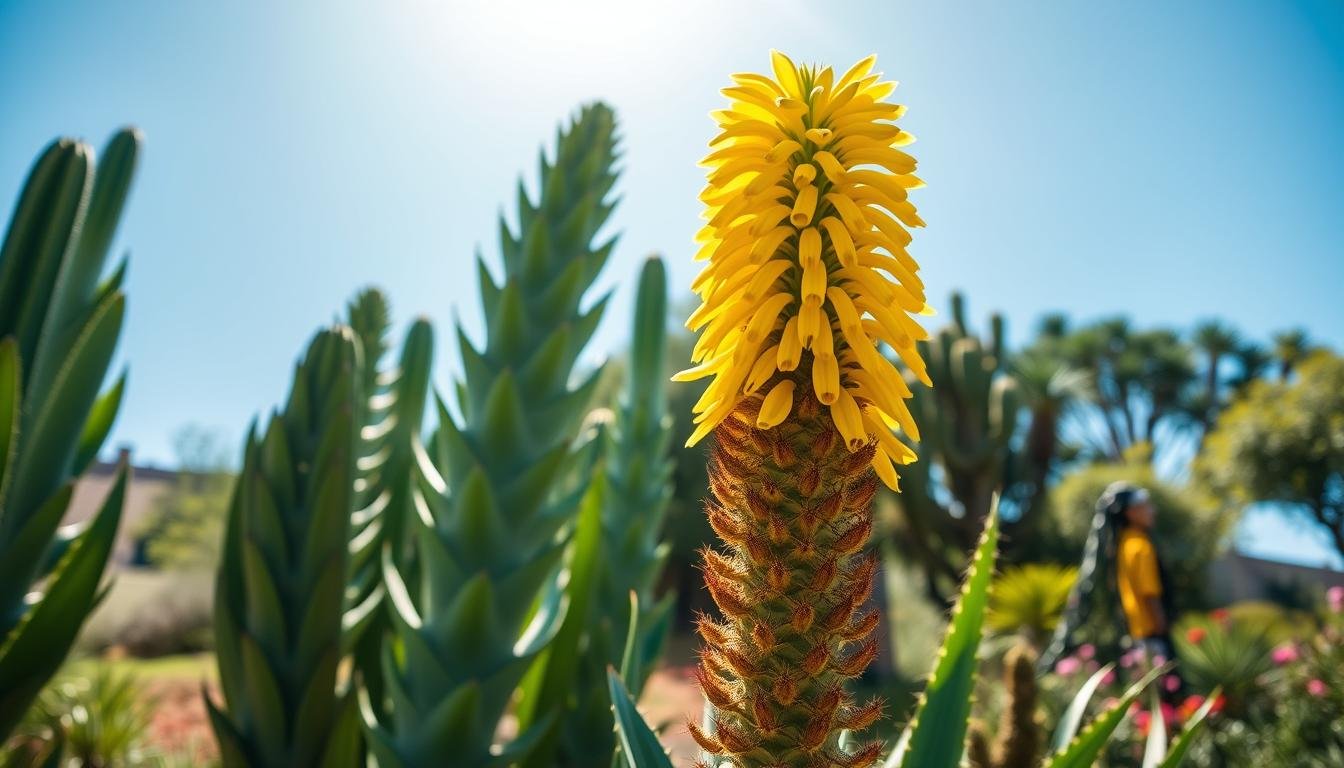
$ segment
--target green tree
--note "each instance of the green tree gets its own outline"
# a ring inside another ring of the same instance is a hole
[[[197,424],[188,424],[178,429],[172,440],[177,463],[177,473],[171,488],[155,501],[154,511],[139,537],[143,558],[156,567],[168,570],[213,569],[218,560],[233,477],[227,441],[220,433]]]
[[[1303,329],[1290,329],[1275,334],[1272,339],[1274,346],[1273,355],[1279,366],[1279,379],[1286,379],[1290,376],[1295,366],[1303,360],[1310,352],[1312,347],[1309,337]]]
[[[1211,433],[1194,465],[1194,477],[1211,495],[1227,503],[1239,505],[1257,502],[1275,502],[1300,510],[1328,535],[1335,548],[1344,554],[1344,357],[1321,349],[1295,364],[1293,378],[1286,381],[1258,381],[1247,389],[1246,394],[1226,411],[1217,428]]]

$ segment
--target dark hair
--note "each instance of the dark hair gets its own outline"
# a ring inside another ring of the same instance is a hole
[[[1134,503],[1148,500],[1148,492],[1141,487],[1125,481],[1116,481],[1108,486],[1097,501],[1096,508],[1097,514],[1103,514],[1115,532],[1122,530],[1128,525],[1128,519],[1125,513]]]

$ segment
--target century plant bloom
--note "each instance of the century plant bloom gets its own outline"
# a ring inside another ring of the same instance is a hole
[[[866,609],[877,562],[865,549],[873,527],[871,504],[880,479],[895,489],[896,466],[915,459],[896,431],[917,440],[917,430],[904,401],[911,395],[888,350],[921,378],[927,378],[914,342],[927,336],[909,314],[927,311],[906,227],[922,225],[906,193],[919,185],[912,158],[899,149],[913,139],[892,123],[904,109],[883,101],[895,86],[881,81],[868,57],[837,78],[830,68],[796,66],[782,54],[772,53],[774,76],[734,74],[729,108],[713,114],[722,131],[711,143],[700,256],[709,263],[693,285],[703,302],[687,323],[702,332],[692,356],[696,366],[676,378],[714,377],[696,408],[698,426],[688,443],[716,433],[708,468],[713,499],[705,503],[709,521],[726,548],[703,551],[705,583],[725,618],[699,620],[704,646],[699,679],[712,709],[712,729],[690,724],[691,733],[708,753],[731,757],[735,766],[870,766],[883,750],[880,741],[841,749],[839,734],[866,728],[881,716],[881,701],[857,702],[844,690],[845,681],[862,673],[877,653],[878,612]]]
[[[750,395],[765,394],[756,425],[767,430],[788,418],[797,386],[809,388],[827,409],[850,452],[876,441],[872,465],[888,487],[897,488],[895,465],[914,461],[915,453],[892,434],[899,429],[918,441],[918,429],[905,402],[912,393],[881,347],[889,346],[926,386],[930,383],[914,342],[929,336],[909,313],[930,314],[916,261],[907,253],[911,227],[924,226],[906,194],[923,183],[914,175],[915,159],[900,149],[915,139],[892,123],[904,114],[904,107],[883,101],[897,86],[870,72],[876,57],[865,58],[837,79],[830,68],[797,67],[781,53],[773,52],[774,79],[756,74],[734,74],[735,85],[722,91],[731,101],[730,108],[712,113],[721,128],[703,164],[709,168],[707,188],[700,195],[708,222],[696,236],[702,244],[696,259],[709,261],[692,286],[703,302],[686,323],[691,330],[704,329],[691,356],[697,366],[677,375],[678,380],[714,377],[695,409],[698,425],[687,445],[697,443]],[[783,374],[810,369],[807,379]]]

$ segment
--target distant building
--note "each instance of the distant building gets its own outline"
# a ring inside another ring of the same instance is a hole
[[[1210,564],[1207,587],[1210,599],[1216,604],[1227,604],[1249,600],[1291,603],[1297,598],[1308,596],[1333,586],[1344,586],[1344,572],[1320,567],[1312,567],[1251,557],[1231,550]]]
[[[117,540],[112,555],[112,563],[123,566],[132,563],[136,556],[136,537],[155,510],[159,499],[173,487],[177,480],[178,472],[151,467],[133,467],[131,480],[127,488]],[[89,519],[97,513],[111,489],[120,462],[129,460],[130,451],[122,448],[116,462],[95,462],[77,482],[64,523],[82,522]]]

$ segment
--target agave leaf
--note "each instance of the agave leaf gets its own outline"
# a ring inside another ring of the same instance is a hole
[[[27,612],[0,646],[0,735],[7,735],[21,717],[42,686],[59,668],[99,593],[99,585],[105,564],[115,541],[116,530],[121,516],[129,469],[123,466],[89,529],[77,540],[57,566],[43,595]]]
[[[4,502],[9,482],[10,470],[16,450],[21,402],[21,373],[17,345],[13,338],[0,339],[0,530],[3,530]]]
[[[1155,668],[1127,690],[1120,700],[1104,711],[1062,750],[1055,752],[1045,763],[1046,768],[1087,768],[1094,765],[1112,734],[1126,716],[1129,707],[1158,676],[1169,669],[1164,666]]]
[[[141,137],[136,129],[128,128],[120,131],[112,138],[97,169],[82,218],[69,252],[63,260],[52,293],[35,356],[36,367],[32,372],[30,387],[32,391],[44,391],[53,382],[65,353],[73,342],[93,306],[99,279],[104,269],[107,253],[126,201],[134,174]]]
[[[621,751],[627,768],[672,768],[671,762],[658,739],[641,716],[617,672],[609,667],[607,672],[609,692],[611,697]]]
[[[58,487],[72,465],[87,414],[97,397],[98,388],[111,360],[121,329],[125,303],[121,295],[115,294],[97,308],[68,352],[50,390],[45,390],[38,408],[26,412],[32,419],[25,418],[14,484],[7,499],[7,509],[32,509]]]
[[[1077,692],[1058,723],[1052,739],[1051,752],[1057,752],[1064,749],[1073,739],[1080,727],[1088,705],[1102,681],[1115,665],[1108,663],[1092,675]]]
[[[1177,768],[1182,762],[1194,739],[1206,725],[1208,716],[1217,699],[1221,694],[1221,688],[1215,688],[1200,707],[1185,724],[1184,728],[1177,736],[1171,745],[1170,750],[1160,764],[1158,768]]]
[[[97,456],[113,425],[123,397],[127,378],[127,374],[124,370],[111,389],[98,397],[91,409],[82,431],[72,469],[72,473],[78,475],[84,472]]]
[[[601,516],[606,488],[600,473],[594,480],[580,505],[578,525],[572,545],[566,590],[569,597],[569,606],[562,625],[548,648],[539,655],[537,663],[545,672],[528,680],[534,687],[522,689],[522,702],[518,709],[519,730],[527,730],[549,713],[561,712],[567,707],[574,683],[575,671],[580,662],[582,636],[587,628],[601,551],[602,520]],[[549,728],[523,765],[537,768],[553,764],[556,734]]]
[[[918,705],[913,719],[885,764],[886,768],[955,768],[962,759],[978,664],[977,656],[995,561],[999,530],[996,498],[987,517],[983,535],[975,553],[936,664]]]
[[[1168,739],[1166,725],[1161,706],[1156,690],[1150,688],[1150,723],[1148,736],[1146,740],[1142,768],[1156,768],[1166,755],[1168,748]]]

